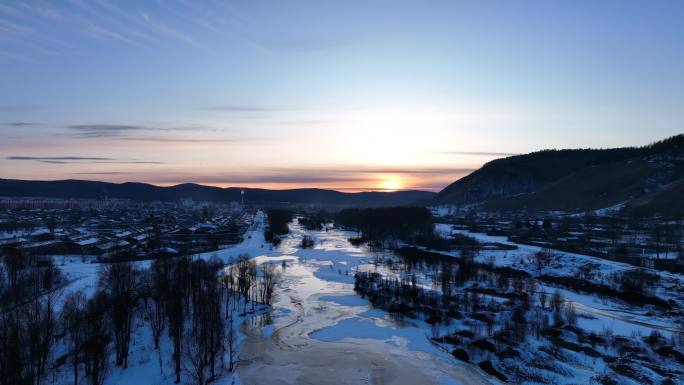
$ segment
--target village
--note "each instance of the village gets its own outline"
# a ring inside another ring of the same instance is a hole
[[[113,259],[122,260],[134,260],[153,259],[166,255],[184,255],[216,250],[240,242],[243,231],[250,225],[252,220],[239,203],[219,204],[200,202],[184,199],[177,202],[163,202],[133,203],[127,200],[12,198],[0,198],[0,250],[2,254],[28,256],[77,255],[100,262]]]

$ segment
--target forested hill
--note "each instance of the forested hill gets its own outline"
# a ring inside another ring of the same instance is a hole
[[[438,193],[437,201],[441,203],[453,203],[462,207],[477,207],[484,210],[514,211],[518,210],[537,211],[584,211],[622,205],[650,213],[683,209],[684,199],[673,191],[681,191],[681,185],[684,178],[684,135],[681,134],[646,146],[609,149],[591,149],[547,150],[499,159],[487,163],[480,169],[453,183]]]
[[[9,197],[87,198],[95,199],[108,198],[129,199],[135,201],[177,201],[184,198],[190,198],[196,201],[204,201],[221,202],[240,201],[240,191],[245,190],[245,201],[249,203],[288,203],[363,206],[391,206],[408,204],[433,198],[436,193],[424,191],[368,192],[350,193],[321,189],[301,189],[275,190],[248,188],[223,188],[193,184],[183,184],[165,187],[142,183],[124,183],[120,184],[104,182],[76,180],[46,181],[36,181],[0,179],[0,196]]]

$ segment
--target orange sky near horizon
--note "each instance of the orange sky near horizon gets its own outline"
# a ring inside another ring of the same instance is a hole
[[[273,182],[253,183],[205,182],[200,179],[192,182],[198,184],[223,188],[234,187],[257,188],[280,190],[286,189],[315,188],[335,190],[345,192],[380,191],[421,190],[438,192],[449,184],[467,175],[468,171],[457,171],[452,174],[436,179],[434,177],[422,178],[418,176],[403,174],[392,174],[380,175],[363,180],[356,180],[347,182],[343,184],[336,182],[315,183],[307,182],[271,183]],[[162,186],[171,186],[187,182],[160,182],[150,181],[151,184]]]

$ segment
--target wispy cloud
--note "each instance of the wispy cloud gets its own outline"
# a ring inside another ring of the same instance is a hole
[[[182,138],[160,137],[127,137],[121,139],[127,141],[146,142],[169,143],[235,143],[243,141],[239,139],[211,138]]]
[[[157,20],[152,18],[148,13],[143,12],[141,16],[146,23],[153,29],[159,33],[173,39],[190,45],[196,48],[201,48],[197,41],[191,37],[187,34],[175,28],[169,26]]]
[[[52,28],[58,26],[62,18],[60,13],[45,3],[35,5],[28,2],[17,3],[15,8],[7,6],[0,13],[0,31],[5,35],[3,40],[7,41],[9,46],[21,47],[21,52],[31,51],[27,56],[19,56],[18,60],[37,62],[36,53],[42,56],[70,53],[74,53],[73,45],[65,39],[56,38]]]
[[[140,41],[148,42],[151,40],[147,33],[141,32],[135,22],[136,20],[127,13],[123,12],[112,4],[106,1],[98,1],[92,0],[88,1],[72,0],[72,3],[82,12],[69,14],[71,18],[92,37],[111,40],[121,42],[139,47],[143,47]],[[138,25],[144,25],[141,21]]]
[[[141,48],[157,45],[161,40],[171,40],[206,50],[201,43],[185,30],[189,30],[187,21],[181,18],[172,23],[164,21],[166,15],[153,4],[136,4],[135,10],[130,7],[119,7],[117,3],[104,0],[70,0],[68,4],[23,2],[12,5],[0,4],[0,32],[9,36],[8,41],[21,44],[24,48],[31,48],[32,57],[36,58],[34,54],[45,55],[83,54],[80,50],[82,38],[98,39],[104,43],[117,42]],[[19,56],[0,52],[0,59],[21,60]],[[68,36],[68,39],[54,39],[55,31]]]
[[[4,123],[3,125],[7,126],[16,127],[35,126],[39,124],[38,123],[32,122],[25,122],[21,121],[23,122],[12,122]]]
[[[165,164],[165,162],[124,159],[120,159],[104,157],[92,157],[70,156],[49,157],[39,156],[9,156],[4,159],[14,161],[33,161],[42,163],[55,164],[93,163],[98,164]]]
[[[85,138],[96,138],[119,137],[128,140],[146,140],[152,137],[140,137],[134,136],[142,133],[163,132],[179,132],[186,131],[190,132],[203,131],[203,132],[218,131],[218,129],[201,126],[186,126],[166,127],[152,126],[133,124],[122,124],[99,123],[95,124],[82,124],[70,125],[66,127],[72,131],[75,136]],[[159,138],[160,142],[165,139]]]
[[[92,36],[106,38],[120,41],[129,44],[138,45],[136,42],[120,34],[100,25],[94,23],[90,21],[84,21],[83,23],[86,29]]]
[[[111,171],[103,171],[101,172],[83,172],[71,173],[74,175],[120,175],[127,174],[123,172]]]
[[[45,157],[23,156],[9,156],[5,158],[8,160],[38,160],[61,161],[111,161],[116,160],[112,158],[100,157],[79,157],[75,156],[53,157]]]
[[[0,19],[0,31],[7,33],[16,34],[29,33],[34,31],[32,29],[5,19]]]
[[[139,131],[158,131],[163,129],[138,125],[103,124],[81,124],[77,125],[71,125],[66,127],[76,132],[78,136],[89,138],[109,137],[122,135],[123,133],[127,133]]]
[[[125,6],[116,1],[98,0],[71,0],[67,2],[18,2],[14,4],[0,4],[0,32],[9,36],[9,40],[31,50],[29,57],[38,61],[44,55],[84,55],[84,40],[97,40],[103,44],[121,43],[143,49],[156,48],[160,43],[169,42],[193,47],[206,53],[216,54],[225,50],[225,40],[236,41],[247,45],[258,52],[272,56],[283,53],[303,53],[328,49],[350,43],[350,37],[333,33],[313,36],[308,31],[287,27],[282,32],[264,34],[260,27],[263,22],[248,14],[241,15],[234,6],[218,2],[137,2]],[[0,60],[25,60],[10,52],[0,52]],[[67,37],[56,40],[56,33]]]
[[[111,2],[102,0],[92,0],[85,3],[82,2],[82,6],[88,8],[91,4],[99,6],[99,9],[91,8],[94,17],[104,14],[107,15],[106,18],[118,31],[124,32],[133,39],[142,40],[146,42],[150,42],[154,40],[141,17],[128,11],[121,9]]]
[[[225,133],[231,130],[225,129],[221,129],[204,126],[184,126],[168,127],[152,126],[132,124],[78,124],[65,127],[73,132],[67,135],[85,139],[97,139],[102,138],[133,142],[164,143],[177,143],[181,144],[202,143],[235,143],[244,142],[250,139],[220,136],[218,133]],[[189,135],[202,132],[204,137],[192,137]]]

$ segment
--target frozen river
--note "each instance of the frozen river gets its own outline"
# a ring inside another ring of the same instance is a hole
[[[431,345],[423,329],[407,324],[399,325],[382,312],[372,309],[361,299],[355,296],[349,284],[325,281],[314,276],[312,265],[293,260],[283,273],[278,299],[272,314],[247,321],[242,325],[242,332],[247,336],[240,346],[238,374],[244,384],[480,384],[489,383],[480,373],[468,366],[455,361]]]
[[[338,231],[306,232],[297,226],[293,226],[293,232],[278,249],[256,259],[260,263],[279,263],[286,259],[286,267],[281,268],[282,277],[273,313],[246,321],[240,328],[245,337],[240,346],[238,368],[239,377],[243,384],[486,384],[495,382],[472,366],[459,362],[429,342],[430,329],[425,324],[400,323],[384,312],[372,308],[353,292],[353,272],[356,266],[373,257],[365,251],[351,246],[347,241],[348,233]],[[315,249],[299,249],[298,245],[304,232],[315,238]]]

